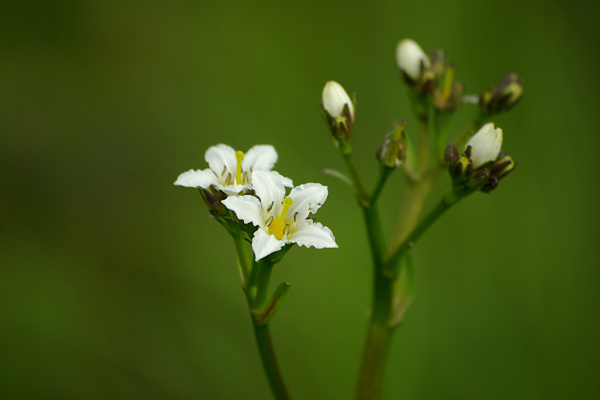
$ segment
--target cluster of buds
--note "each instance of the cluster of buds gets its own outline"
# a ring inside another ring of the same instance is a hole
[[[455,110],[460,105],[463,91],[463,85],[454,80],[454,65],[448,62],[445,52],[441,50],[434,51],[428,56],[417,43],[410,39],[404,39],[399,42],[396,51],[396,57],[397,65],[407,85],[422,96],[426,96],[431,95],[433,104],[436,109],[443,111],[448,111]]]
[[[341,141],[347,141],[350,137],[353,131],[353,125],[355,117],[355,108],[354,103],[340,84],[334,81],[328,81],[324,87],[322,95],[322,106],[325,117],[335,138]]]
[[[490,87],[483,90],[479,97],[479,105],[483,113],[492,114],[508,110],[518,103],[521,99],[523,95],[523,87],[521,78],[516,73],[508,73],[502,80],[497,87]]]
[[[488,193],[495,189],[503,178],[516,167],[511,156],[501,151],[503,135],[501,128],[494,128],[493,123],[488,123],[481,128],[471,139],[467,144],[463,153],[459,154],[457,147],[453,144],[448,145],[445,152],[445,160],[452,179],[453,186],[463,186],[467,188]]]
[[[384,165],[389,168],[396,168],[401,165],[406,155],[406,135],[404,129],[406,122],[402,120],[398,122],[395,131],[389,132],[379,146],[376,152],[376,158]]]

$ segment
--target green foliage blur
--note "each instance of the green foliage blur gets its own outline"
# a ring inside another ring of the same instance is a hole
[[[263,142],[276,146],[280,159],[275,168],[298,184],[317,181],[329,186],[329,197],[317,218],[333,230],[340,248],[323,250],[294,248],[275,269],[272,283],[291,282],[286,304],[271,324],[274,342],[289,389],[296,399],[352,399],[370,297],[370,260],[361,216],[348,187],[321,171],[326,168],[344,169],[319,110],[322,86],[333,78],[358,97],[354,144],[359,165],[371,187],[377,172],[374,149],[399,118],[406,118],[409,135],[417,130],[394,59],[396,42],[405,37],[414,38],[426,50],[445,48],[469,94],[477,94],[512,70],[524,77],[525,97],[514,109],[493,120],[504,130],[504,149],[516,159],[517,168],[491,195],[474,194],[443,217],[416,246],[417,296],[394,340],[383,392],[386,399],[600,399],[600,293],[598,171],[599,134],[595,131],[598,102],[599,3],[500,0],[341,2],[213,2],[203,1],[143,2],[5,1],[0,4],[0,399],[269,399],[271,395],[260,364],[230,238],[209,215],[196,190],[172,186],[181,171],[205,168],[204,150],[222,142],[242,150]],[[398,172],[383,191],[381,209],[386,231],[391,232],[406,185]],[[476,106],[463,105],[451,123],[451,137],[469,123]],[[450,185],[447,175],[438,180],[430,205]]]

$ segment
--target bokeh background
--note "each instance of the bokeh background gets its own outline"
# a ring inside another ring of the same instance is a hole
[[[272,323],[274,341],[289,388],[297,399],[352,399],[370,293],[369,255],[359,210],[346,186],[321,172],[323,168],[343,168],[318,109],[325,81],[335,79],[358,96],[358,118],[354,140],[358,162],[369,183],[375,178],[374,148],[399,118],[407,118],[410,133],[416,129],[394,61],[395,44],[403,37],[415,38],[425,49],[444,48],[457,66],[457,77],[473,95],[513,70],[524,77],[526,97],[515,109],[494,119],[505,132],[504,148],[518,161],[518,169],[491,195],[475,194],[446,214],[417,245],[418,283],[416,299],[394,341],[383,393],[386,399],[600,399],[600,269],[598,243],[598,93],[599,3],[501,0],[344,2],[72,1],[8,1],[0,3],[0,398],[131,399],[270,399],[259,359],[229,237],[209,216],[197,192],[171,185],[179,173],[192,168],[205,168],[204,150],[222,141],[244,151],[256,143],[273,143],[281,156],[276,168],[299,183],[318,181],[329,186],[331,196],[317,217],[335,232],[339,250],[293,249],[276,269],[273,282],[290,281],[291,288],[284,307]],[[406,185],[398,173],[384,191],[381,210],[389,233]],[[458,133],[476,110],[466,104],[453,120],[452,129]],[[434,189],[434,199],[449,185],[445,175]]]

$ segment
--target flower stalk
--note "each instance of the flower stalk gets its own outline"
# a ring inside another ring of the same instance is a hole
[[[240,238],[234,237],[239,264],[243,267],[240,269],[251,271],[247,281],[247,285],[244,289],[250,311],[256,341],[259,353],[265,373],[275,399],[278,400],[284,400],[291,399],[283,379],[272,342],[268,321],[264,319],[265,313],[258,313],[255,311],[264,309],[267,298],[270,279],[273,264],[267,260],[262,260],[256,263],[252,259],[252,254],[244,238],[240,243]]]

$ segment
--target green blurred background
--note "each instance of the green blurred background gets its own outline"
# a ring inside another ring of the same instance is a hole
[[[221,141],[244,151],[256,143],[273,143],[281,156],[276,168],[299,184],[317,181],[329,186],[330,196],[317,217],[335,232],[339,250],[293,249],[275,271],[274,282],[288,280],[292,285],[284,307],[271,324],[275,343],[290,390],[297,399],[347,399],[352,397],[370,294],[370,260],[360,213],[347,187],[321,172],[323,168],[343,168],[318,109],[323,83],[333,78],[359,97],[354,139],[358,161],[369,183],[375,178],[374,148],[399,118],[407,118],[409,132],[416,129],[394,61],[395,44],[403,37],[415,38],[425,49],[444,48],[457,66],[456,76],[473,95],[513,70],[524,77],[526,97],[515,109],[494,119],[505,132],[504,147],[517,161],[518,169],[491,195],[475,194],[445,215],[417,245],[418,294],[395,338],[384,388],[385,399],[600,399],[600,278],[598,240],[598,132],[599,2],[498,1],[342,2],[81,2],[2,1],[0,11],[0,398],[106,399],[110,398],[267,399],[271,397],[259,360],[229,237],[209,216],[197,192],[171,185],[180,172],[205,166],[204,151]],[[382,209],[386,230],[390,232],[406,185],[398,173],[383,192]],[[470,120],[474,107],[465,105],[452,122],[456,133]],[[434,189],[434,200],[449,184],[445,175]]]

